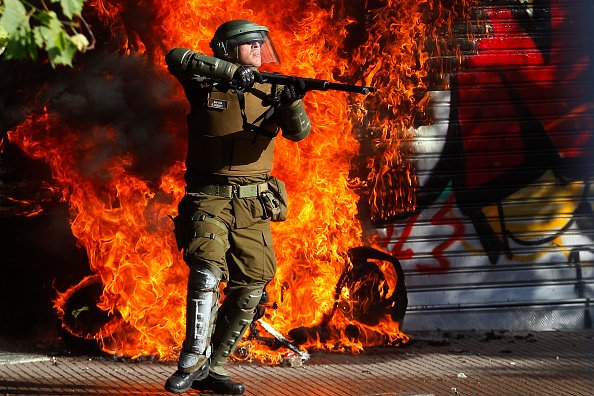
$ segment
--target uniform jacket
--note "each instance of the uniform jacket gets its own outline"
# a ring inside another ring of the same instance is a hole
[[[199,184],[205,175],[238,176],[250,176],[268,174],[272,170],[275,139],[280,128],[283,137],[299,142],[309,134],[310,124],[300,99],[292,104],[282,104],[272,111],[269,103],[265,100],[267,95],[271,93],[272,85],[255,83],[253,87],[244,93],[246,119],[257,127],[258,131],[244,130],[239,100],[237,92],[224,83],[215,85],[199,77],[185,80],[179,77],[191,107],[191,111],[187,118],[189,135],[186,162],[186,183],[191,184]]]

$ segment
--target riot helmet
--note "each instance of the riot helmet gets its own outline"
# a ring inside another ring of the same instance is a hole
[[[221,59],[234,60],[236,61],[240,59],[239,47],[244,44],[256,43],[259,44],[260,51],[261,63],[281,63],[269,35],[269,30],[265,26],[261,26],[248,20],[233,20],[225,23],[218,27],[210,44],[215,56]]]

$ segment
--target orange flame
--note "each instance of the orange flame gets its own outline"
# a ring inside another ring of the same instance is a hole
[[[172,1],[130,6],[104,0],[93,0],[88,9],[114,33],[122,35],[120,51],[126,54],[143,52],[164,71],[163,56],[165,49],[180,45],[210,54],[208,43],[218,25],[233,18],[250,19],[269,28],[283,64],[275,70],[285,74],[376,86],[381,92],[362,98],[340,92],[310,92],[304,101],[314,129],[308,138],[299,144],[279,138],[273,174],[286,182],[290,200],[289,219],[273,225],[278,267],[277,276],[267,289],[272,300],[279,303],[278,310],[268,310],[265,320],[285,335],[293,329],[314,327],[323,323],[328,337],[310,336],[303,347],[361,351],[365,346],[408,341],[388,314],[372,325],[360,322],[352,311],[366,307],[366,301],[352,301],[350,289],[335,290],[341,275],[353,266],[346,252],[367,243],[357,216],[360,191],[367,192],[374,221],[415,207],[413,169],[403,155],[410,152],[408,145],[415,120],[414,110],[422,109],[428,58],[421,48],[423,39],[436,33],[422,21],[430,7],[433,14],[442,13],[438,23],[449,24],[450,13],[433,9],[430,2],[414,0],[382,2],[383,7],[352,16],[347,3],[339,2],[324,6],[309,2],[281,2],[265,3],[247,0]],[[155,354],[166,360],[175,356],[184,338],[185,296],[187,269],[175,247],[170,219],[183,195],[184,119],[169,119],[166,126],[180,142],[178,158],[155,185],[130,172],[134,157],[126,153],[103,160],[92,172],[81,170],[80,162],[114,140],[113,125],[89,132],[94,138],[85,139],[45,108],[32,113],[9,137],[32,156],[45,159],[51,166],[56,183],[71,206],[72,231],[88,254],[91,268],[105,286],[98,307],[115,316],[98,336],[107,352],[136,356]],[[351,178],[353,159],[360,155],[360,142],[355,137],[355,129],[370,129],[373,145],[366,165],[368,176]],[[262,345],[251,345],[250,356],[266,361],[278,362],[286,350],[273,351]],[[351,27],[363,25],[368,37],[355,49],[344,48]],[[379,265],[386,278],[377,291],[381,296],[396,286],[396,274],[384,263]],[[180,88],[171,100],[183,107]],[[56,306],[60,307],[68,292],[59,294]],[[128,23],[132,14],[146,22]],[[356,53],[350,60],[346,52]]]
[[[381,94],[366,98],[356,98],[355,117],[371,126],[370,137],[371,147],[367,149],[366,173],[364,179],[352,178],[351,185],[368,196],[371,219],[375,221],[388,219],[402,212],[416,210],[416,198],[415,193],[416,180],[411,160],[413,151],[411,146],[415,124],[430,122],[424,111],[429,99],[427,92],[430,87],[443,89],[448,86],[444,78],[445,66],[441,57],[446,47],[450,53],[452,45],[444,39],[453,36],[452,24],[470,19],[476,0],[448,1],[446,6],[440,1],[388,1],[384,7],[369,11],[368,18],[374,21],[368,30],[368,42],[357,49],[353,62],[364,77],[366,84],[374,84],[381,87]],[[459,47],[453,47],[453,53],[446,54],[461,59]],[[435,81],[438,76],[444,81]]]

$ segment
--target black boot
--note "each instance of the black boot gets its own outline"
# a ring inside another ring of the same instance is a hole
[[[216,394],[230,394],[237,395],[245,393],[245,388],[243,384],[239,382],[235,382],[229,377],[224,377],[220,378],[209,375],[203,380],[198,380],[194,381],[192,385],[192,389],[200,391],[210,391]]]
[[[186,338],[179,356],[178,369],[166,382],[165,389],[175,394],[187,392],[191,388],[193,381],[205,379],[209,373],[209,363],[207,352],[213,327],[213,323],[218,307],[218,288],[222,272],[215,265],[196,259],[191,266],[188,280],[186,320]]]
[[[165,385],[165,389],[170,392],[177,394],[187,392],[191,388],[194,381],[199,381],[204,379],[208,376],[209,370],[208,364],[206,364],[197,370],[191,373],[187,373],[179,369],[168,379]]]

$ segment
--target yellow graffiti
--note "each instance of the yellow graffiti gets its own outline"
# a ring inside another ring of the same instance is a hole
[[[558,180],[551,171],[547,171],[544,175],[532,184],[525,187],[501,201],[501,205],[505,229],[501,229],[501,220],[498,206],[490,206],[482,209],[496,235],[504,238],[503,231],[510,232],[517,239],[525,241],[536,241],[551,237],[560,232],[572,220],[574,212],[580,203],[585,186],[584,181],[571,182],[565,185],[560,185]],[[514,252],[514,261],[521,262],[528,262],[533,261],[551,252],[561,252],[568,258],[569,250],[563,247],[562,236],[559,236],[553,240],[538,246],[538,251],[523,252],[528,254],[522,255],[522,251]],[[476,254],[484,254],[484,250],[464,240],[460,241],[467,250]]]

